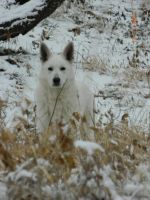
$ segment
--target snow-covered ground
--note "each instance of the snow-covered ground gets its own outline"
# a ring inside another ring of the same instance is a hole
[[[5,120],[7,127],[11,127],[13,119],[17,119],[15,113],[19,114],[20,106],[14,106],[14,102],[23,102],[23,98],[29,98],[33,103],[34,99],[34,90],[36,85],[36,81],[40,67],[39,55],[38,54],[40,42],[44,36],[49,39],[45,41],[54,52],[60,52],[69,41],[73,41],[75,45],[75,62],[76,78],[86,82],[96,96],[95,100],[98,108],[98,118],[103,118],[103,123],[107,123],[107,119],[103,115],[111,109],[114,114],[115,121],[120,121],[122,116],[126,113],[128,113],[130,123],[142,126],[144,123],[144,128],[149,128],[149,107],[150,103],[149,96],[150,91],[149,78],[146,73],[149,69],[150,62],[149,57],[149,39],[148,35],[149,25],[142,21],[142,12],[140,8],[141,1],[133,2],[129,0],[120,2],[121,1],[97,1],[89,1],[86,6],[74,6],[71,3],[71,9],[64,7],[63,6],[50,17],[43,21],[33,30],[24,36],[20,36],[11,42],[7,42],[1,45],[5,47],[17,49],[22,48],[29,52],[29,55],[21,55],[1,57],[0,95],[2,100],[7,100],[10,106],[5,111],[7,112]],[[136,40],[134,41],[130,34],[133,30],[131,23],[132,11],[136,12],[138,21],[136,27],[138,30],[135,36]],[[16,62],[12,65],[7,60],[8,58]],[[75,33],[75,28],[79,28],[79,33]],[[87,67],[90,71],[84,69],[87,69]],[[84,75],[82,72],[84,70]]]
[[[53,52],[60,52],[66,45],[68,41],[73,41],[75,46],[75,56],[74,67],[76,75],[76,79],[85,82],[92,91],[95,96],[97,124],[105,127],[108,123],[119,124],[126,116],[129,126],[136,126],[149,133],[150,125],[150,52],[150,25],[149,21],[150,17],[149,1],[137,0],[89,0],[83,5],[67,1],[52,15],[48,18],[44,20],[36,27],[26,35],[21,35],[9,42],[1,42],[1,47],[15,50],[22,49],[27,53],[5,56],[1,56],[0,61],[0,99],[3,103],[1,107],[0,116],[0,121],[3,127],[6,127],[12,131],[17,129],[21,121],[25,121],[28,126],[28,130],[33,130],[35,117],[34,106],[34,92],[40,68],[39,49],[40,42],[43,40],[51,48]],[[97,169],[97,173],[103,175],[104,186],[110,188],[111,198],[115,200],[124,199],[128,200],[133,199],[150,199],[150,179],[147,177],[150,176],[150,167],[148,162],[138,167],[139,172],[123,182],[122,183],[123,192],[118,192],[114,182],[110,178],[111,169],[108,165],[103,169]],[[84,169],[78,169],[67,182],[74,181],[77,177],[78,172]],[[78,142],[76,145],[85,148],[89,145],[89,149],[91,143]],[[1,194],[5,193],[5,187],[1,182],[0,187]],[[21,176],[20,171],[16,171],[12,176]],[[59,189],[61,190],[64,186],[60,182]],[[26,171],[23,176],[31,176]],[[51,191],[57,189],[55,186],[50,188]],[[102,148],[101,146],[90,147],[92,148]],[[141,179],[139,176],[143,176],[143,183]],[[4,198],[0,194],[0,200]],[[79,179],[84,179],[84,175]],[[72,198],[68,194],[68,199]],[[104,199],[109,199],[109,197],[104,197]]]

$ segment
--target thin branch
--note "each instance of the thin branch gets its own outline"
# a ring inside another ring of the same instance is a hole
[[[53,117],[55,112],[58,101],[59,98],[64,88],[67,81],[66,81],[60,91],[56,98],[55,104],[54,107],[50,120],[49,125],[51,124],[52,120]]]

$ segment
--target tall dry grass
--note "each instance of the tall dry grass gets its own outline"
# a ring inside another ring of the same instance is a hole
[[[91,127],[91,132],[93,130],[94,138],[90,139],[88,133],[83,135],[86,125],[86,120],[83,120],[82,127],[78,127],[78,117],[74,120],[70,120],[70,122],[67,126],[62,124],[54,124],[49,127],[48,131],[40,135],[35,132],[25,132],[21,130],[19,132],[11,133],[7,130],[3,129],[0,134],[0,169],[9,172],[7,176],[6,183],[8,187],[8,196],[12,199],[38,199],[77,199],[80,197],[94,199],[100,199],[100,194],[103,194],[104,199],[113,199],[110,190],[103,182],[103,178],[98,171],[105,168],[105,166],[110,166],[112,169],[112,174],[110,175],[115,184],[117,185],[126,180],[127,176],[135,172],[137,167],[140,163],[144,163],[148,161],[150,153],[150,136],[135,127],[129,128],[125,120],[117,125],[108,124],[108,126],[104,128],[98,127]],[[81,147],[75,147],[74,142],[78,139],[94,142],[102,146],[105,151],[103,152],[97,149],[93,153],[92,155],[88,155],[87,151]],[[20,176],[21,170],[32,173],[32,177]],[[58,186],[62,184],[68,196],[63,197],[64,194],[60,192],[61,190]],[[51,186],[56,188],[57,192],[55,191],[57,198],[54,198]],[[72,176],[79,179],[79,183],[72,182]],[[94,181],[95,186],[89,186],[89,181]],[[33,180],[33,174],[37,177]],[[48,191],[41,188],[49,188]],[[84,177],[84,181],[82,180],[82,176]],[[20,169],[16,166],[21,166]]]

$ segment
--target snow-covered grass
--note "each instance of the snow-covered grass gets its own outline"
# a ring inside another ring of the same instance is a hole
[[[149,199],[149,174],[150,174],[148,162],[149,156],[149,149],[150,143],[149,136],[134,128],[130,129],[123,123],[117,126],[113,127],[110,125],[105,129],[92,128],[95,136],[90,142],[88,135],[82,140],[76,140],[76,128],[72,121],[67,129],[63,132],[64,128],[63,125],[55,125],[50,127],[49,131],[45,132],[42,136],[34,133],[27,133],[21,132],[17,134],[13,134],[8,132],[1,132],[0,139],[3,144],[1,147],[1,155],[6,155],[1,158],[1,168],[8,171],[14,169],[14,172],[10,172],[4,179],[5,183],[8,188],[7,194],[9,199],[28,199],[31,195],[31,199],[57,199],[59,195],[61,199],[74,199],[78,197],[85,199],[92,199],[94,194],[95,198],[114,199],[130,199],[129,197],[133,196],[133,199],[138,199],[138,196]]]
[[[149,200],[150,192],[150,164],[149,160],[150,154],[150,138],[149,133],[150,125],[150,86],[149,73],[150,59],[149,48],[150,40],[148,36],[149,25],[148,20],[149,15],[148,6],[149,1],[111,0],[89,0],[83,5],[67,1],[52,15],[27,34],[1,44],[1,48],[23,53],[1,56],[0,63],[0,169],[0,199],[4,200],[7,195],[10,200],[31,199],[42,200],[51,199],[111,199],[136,200],[140,199]],[[95,104],[96,126],[91,128],[95,136],[91,139],[85,131],[87,126],[85,122],[79,128],[77,121],[80,115],[66,126],[56,125],[51,126],[49,132],[37,136],[35,128],[35,113],[34,92],[40,68],[39,51],[39,45],[43,39],[54,52],[60,52],[69,41],[73,41],[75,46],[75,54],[74,67],[77,80],[84,81],[89,87],[95,96]],[[131,22],[135,17],[134,12],[139,22],[133,26]],[[3,0],[0,9],[4,6]]]

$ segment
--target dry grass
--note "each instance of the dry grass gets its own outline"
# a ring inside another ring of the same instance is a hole
[[[113,199],[109,190],[103,183],[103,178],[100,174],[92,175],[93,172],[97,173],[95,169],[102,169],[109,164],[113,170],[111,177],[115,184],[120,184],[120,182],[125,180],[130,173],[134,173],[138,165],[145,162],[149,159],[150,151],[150,137],[144,133],[134,128],[128,128],[127,124],[122,123],[117,126],[108,125],[105,129],[92,127],[95,136],[93,140],[104,148],[105,152],[95,150],[92,156],[89,156],[85,150],[80,148],[75,148],[74,142],[77,138],[77,130],[76,121],[72,120],[67,128],[60,124],[58,125],[52,125],[47,132],[42,135],[38,135],[35,133],[26,133],[22,131],[15,133],[10,133],[7,129],[0,133],[0,139],[1,143],[0,148],[0,166],[1,170],[15,171],[12,177],[7,179],[8,191],[8,195],[12,199],[38,199],[59,199],[53,197],[49,193],[45,192],[41,189],[49,185],[50,188],[54,184],[58,190],[60,181],[64,184],[65,190],[69,196],[64,198],[69,199],[75,199],[79,197],[84,197],[94,199],[93,195],[99,195],[99,193],[103,193],[104,199]],[[37,176],[36,180],[32,181],[33,177],[23,177],[19,179],[16,178],[20,171],[15,170],[17,165],[22,165],[21,169],[31,172]],[[70,177],[72,177],[73,170],[77,171],[74,173],[79,176],[84,173],[85,180],[84,184],[67,183]],[[95,180],[97,185],[94,189],[87,184],[90,179]],[[42,164],[38,164],[41,158],[45,160]],[[89,137],[84,136],[84,140],[89,140]],[[59,200],[63,198],[61,192]],[[82,124],[82,133],[84,129]],[[47,160],[48,164],[44,164]]]
[[[83,68],[87,69],[91,71],[95,71],[94,72],[96,71],[102,74],[105,74],[109,69],[108,70],[108,66],[107,62],[100,58],[94,57],[95,56],[91,57],[84,58],[83,67]]]
[[[5,127],[4,119],[5,117],[5,112],[4,111],[7,106],[7,102],[1,99],[0,100],[0,133],[3,128],[4,127]]]
[[[148,75],[147,77],[148,72],[147,70],[139,68],[129,68],[123,72],[124,79],[130,84],[135,83],[137,81],[147,81]]]

